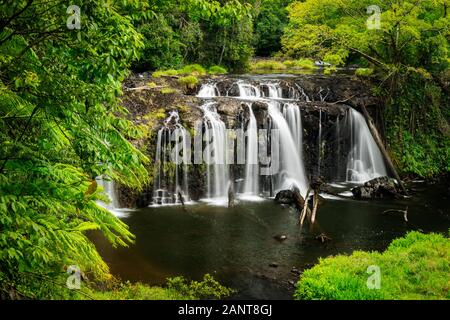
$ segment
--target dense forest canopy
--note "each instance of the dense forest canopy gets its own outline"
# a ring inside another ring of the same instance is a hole
[[[335,66],[355,65],[373,70],[374,93],[384,98],[384,106],[380,106],[387,142],[396,163],[403,173],[424,177],[431,177],[450,171],[449,90],[449,66],[450,10],[445,0],[402,0],[394,1],[358,0],[346,1],[324,0],[286,1],[279,0],[229,1],[185,0],[143,0],[107,1],[77,0],[80,27],[73,26],[76,9],[68,9],[67,1],[5,0],[0,5],[0,296],[19,297],[60,297],[62,291],[50,282],[64,277],[67,266],[77,264],[91,280],[104,280],[110,277],[108,268],[86,235],[87,230],[100,230],[113,245],[127,245],[134,240],[126,225],[96,203],[103,196],[94,179],[100,175],[139,190],[150,180],[147,166],[149,159],[132,142],[147,135],[145,128],[134,125],[126,118],[127,110],[121,105],[122,83],[132,70],[137,71],[177,68],[193,62],[206,66],[219,65],[236,72],[245,71],[254,55],[282,58],[309,58],[326,61]],[[381,29],[368,29],[366,23],[370,15],[366,9],[371,5],[380,6]]]

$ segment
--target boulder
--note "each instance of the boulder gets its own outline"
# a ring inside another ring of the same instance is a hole
[[[283,204],[288,205],[295,204],[294,192],[291,190],[280,190],[276,195],[274,201],[279,204]]]
[[[366,182],[364,185],[355,187],[351,190],[355,199],[372,199],[395,198],[401,198],[401,189],[396,180],[388,177],[379,177]]]

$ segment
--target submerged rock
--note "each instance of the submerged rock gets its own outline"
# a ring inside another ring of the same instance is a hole
[[[274,201],[279,204],[290,205],[295,203],[294,192],[291,190],[280,190],[276,195]]]
[[[356,187],[351,190],[355,199],[372,199],[395,198],[401,198],[401,189],[396,180],[388,177],[379,177],[366,182],[364,185]]]
[[[275,239],[281,242],[286,240],[287,238],[287,236],[285,235],[277,235],[273,237],[275,238],[273,239]]]

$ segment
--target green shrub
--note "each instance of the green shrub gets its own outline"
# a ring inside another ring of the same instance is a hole
[[[178,70],[170,69],[168,70],[159,70],[152,73],[152,76],[155,78],[159,78],[163,76],[176,76],[180,73],[179,72]]]
[[[181,77],[178,79],[178,83],[187,87],[188,88],[192,89],[199,84],[199,82],[198,78],[192,75],[188,75],[190,76]]]
[[[337,69],[335,66],[330,66],[332,67],[326,67],[323,72],[325,76],[326,75],[330,75],[338,70]]]
[[[438,234],[423,234],[419,232],[410,232],[405,237],[394,240],[384,253],[355,251],[351,256],[338,255],[320,260],[319,264],[304,272],[297,284],[295,295],[296,299],[419,299],[450,299],[450,284],[449,280],[450,268],[450,239]],[[369,266],[374,266],[380,267],[381,280],[379,289],[368,289],[367,282],[371,274],[367,271]]]
[[[251,64],[251,69],[254,70],[284,70],[288,68],[281,62],[273,60],[262,60]]]
[[[313,61],[309,59],[301,59],[297,60],[287,60],[282,63],[287,67],[291,69],[315,69],[316,67]]]
[[[214,65],[216,66],[212,66],[208,69],[208,73],[212,75],[221,74],[227,74],[228,72],[226,68],[220,66]]]
[[[187,75],[191,75],[200,76],[206,75],[206,71],[205,68],[198,64],[190,64],[192,65],[188,65],[184,66],[180,71],[179,69],[179,74]]]
[[[150,286],[140,283],[131,284],[130,282],[118,283],[111,289],[103,291],[96,290],[91,292],[91,296],[96,299],[109,300],[188,300],[211,299],[219,299],[227,297],[233,293],[233,290],[223,286],[207,273],[201,281],[189,281],[182,277],[176,277],[167,279],[167,287],[162,287]]]
[[[355,71],[355,75],[362,77],[368,77],[372,75],[373,73],[373,69],[369,68],[359,68]]]
[[[171,94],[176,92],[177,90],[173,88],[167,87],[168,88],[163,88],[159,91],[163,94]]]

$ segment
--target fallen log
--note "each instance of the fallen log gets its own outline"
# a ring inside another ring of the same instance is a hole
[[[299,220],[301,226],[302,226],[308,210],[309,212],[310,210],[308,206],[308,200],[311,189],[310,187],[309,187],[306,194],[304,201],[304,205],[301,212]]]

